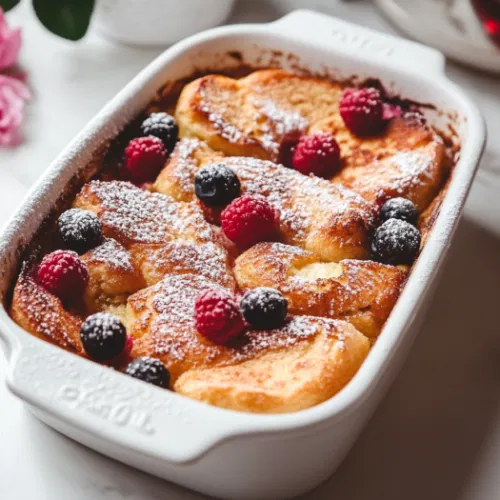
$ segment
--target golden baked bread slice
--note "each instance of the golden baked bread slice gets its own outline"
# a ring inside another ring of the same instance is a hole
[[[178,201],[189,202],[194,200],[194,194],[195,174],[202,166],[222,161],[225,155],[210,148],[206,142],[195,138],[185,138],[178,142],[167,163],[166,167],[161,171],[156,180],[153,187],[154,190],[168,195]]]
[[[180,130],[180,137],[195,137],[205,140],[210,147],[228,155],[249,156],[263,159],[278,160],[281,144],[285,141],[306,132],[310,125],[337,112],[338,104],[342,91],[338,84],[314,78],[295,75],[281,70],[270,69],[257,71],[244,78],[237,80],[219,75],[208,75],[192,82],[185,86],[179,98],[175,114]]]
[[[411,200],[421,213],[438,193],[448,173],[449,169],[446,159],[445,146],[441,137],[427,125],[421,115],[414,113],[406,113],[402,116],[392,119],[382,135],[370,138],[360,138],[351,133],[345,126],[342,119],[338,114],[314,125],[309,132],[328,132],[334,135],[340,146],[344,167],[331,181],[347,187],[380,206],[390,198],[401,196]]]
[[[25,264],[22,269],[15,286],[10,311],[11,318],[20,326],[35,336],[69,350],[80,354],[84,353],[80,338],[80,329],[83,321],[80,316],[65,309],[60,299],[53,295],[37,284],[34,278],[34,269]]]
[[[314,252],[324,260],[336,261],[346,258],[368,258],[369,235],[371,231],[375,211],[373,206],[356,193],[317,177],[307,177],[295,171],[271,162],[247,157],[225,157],[223,162],[235,171],[241,183],[242,193],[249,193],[264,196],[276,209],[279,214],[279,238],[286,243],[297,245]],[[183,199],[194,199],[194,175],[198,169],[212,162],[212,158],[206,145],[197,141],[196,145],[188,138],[180,141],[172,157],[154,185],[154,189],[172,196],[181,191]],[[189,150],[193,151],[190,156],[178,152]]]
[[[201,276],[187,274],[165,276],[162,281],[131,296],[128,301],[128,318],[129,332],[136,338],[131,356],[153,356],[159,358],[170,371],[175,391],[219,406],[239,410],[265,412],[293,411],[309,407],[331,397],[351,379],[368,353],[369,340],[346,322],[304,316],[293,317],[280,329],[269,331],[249,331],[228,345],[220,346],[208,341],[197,332],[193,313],[195,300],[200,293],[208,289],[221,290],[221,286]]]
[[[129,252],[113,238],[106,238],[100,245],[84,254],[80,257],[87,265],[89,272],[89,281],[84,293],[84,300],[86,308],[90,313],[106,310],[110,307],[124,305],[129,295],[145,286],[143,278],[135,265]]]
[[[223,289],[220,285],[200,275],[184,274],[180,275],[167,275],[159,282],[134,294],[128,299],[127,310],[129,332],[135,339],[132,357],[151,356],[161,359],[169,370],[173,381],[183,372],[191,368],[226,362],[232,359],[231,350],[223,346],[219,346],[207,340],[196,332],[194,320],[194,304],[198,295],[205,290],[219,290]]]
[[[190,370],[181,375],[174,384],[175,391],[193,399],[227,409],[259,413],[279,413],[299,411],[308,408],[325,401],[340,391],[354,376],[368,354],[369,348],[369,341],[351,325],[346,322],[298,315],[279,331],[259,333],[257,342],[262,342],[269,347],[247,360],[232,365]]]
[[[338,263],[324,263],[314,254],[299,248],[277,243],[261,243],[254,246],[237,258],[234,269],[237,284],[242,289],[252,289],[262,286],[275,288],[281,291],[288,301],[289,311],[294,314],[302,314],[340,319],[350,322],[361,332],[369,337],[376,337],[380,332],[398,297],[407,275],[405,271],[393,266],[386,265],[371,261],[343,260]]]
[[[377,137],[361,138],[348,131],[339,113],[339,102],[344,88],[340,84],[305,76],[299,76],[280,70],[258,70],[238,80],[219,75],[207,75],[184,86],[177,105],[176,114],[182,137],[194,137],[205,140],[212,149],[231,156],[249,156],[281,162],[280,151],[288,142],[304,134],[327,132],[334,136],[340,145],[344,168],[334,181],[352,189],[380,205],[390,197],[401,196],[411,199],[420,211],[424,210],[438,192],[448,172],[443,141],[440,136],[429,127],[421,115],[407,112],[389,121],[387,129]]]
[[[73,203],[74,207],[92,211],[100,218],[105,236],[114,239],[129,251],[133,262],[141,273],[146,285],[151,285],[157,282],[167,273],[198,273],[229,287],[235,287],[230,268],[230,261],[219,234],[204,218],[202,212],[197,203],[178,202],[169,196],[142,190],[127,182],[115,181],[108,182],[92,181],[84,186]]]

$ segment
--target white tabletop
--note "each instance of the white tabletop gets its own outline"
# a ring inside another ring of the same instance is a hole
[[[432,308],[403,371],[344,463],[330,481],[306,497],[319,499],[422,500],[487,500],[500,498],[500,476],[497,472],[500,464],[500,334],[495,312],[499,308],[500,268],[500,240],[466,219],[461,225]],[[26,118],[26,142],[15,150],[0,150],[0,221],[6,219],[27,190],[61,149],[114,93],[158,53],[161,49],[142,49],[111,44],[92,33],[80,44],[72,44],[53,37],[38,26],[26,5],[9,15],[11,22],[23,26],[25,39],[22,58],[34,96]],[[0,382],[0,498],[7,500],[107,500],[198,499],[204,497],[134,470],[97,454],[60,435],[36,420]],[[386,31],[393,31],[368,1],[282,1],[257,2],[247,1],[238,3],[232,21],[270,21],[297,7],[313,8]],[[487,117],[490,139],[482,169],[500,169],[500,80],[450,64],[448,74],[468,91]],[[467,208],[468,218],[492,226],[500,214],[491,207],[498,195],[482,180],[482,186],[477,182]],[[0,355],[0,379],[5,363]]]

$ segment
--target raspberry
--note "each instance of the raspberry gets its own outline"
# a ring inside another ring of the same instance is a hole
[[[37,270],[37,282],[51,293],[57,296],[61,299],[71,299],[79,297],[83,292],[88,282],[89,278],[88,268],[85,262],[81,260],[76,252],[67,250],[57,250],[44,257]]]
[[[168,152],[173,150],[178,137],[179,130],[175,119],[167,113],[163,112],[155,112],[150,114],[148,118],[145,119],[141,125],[141,131],[144,136],[155,136],[161,139]]]
[[[340,112],[345,124],[350,131],[359,136],[365,136],[374,135],[380,132],[384,123],[383,116],[383,103],[381,94],[378,89],[370,87],[364,88],[346,88],[340,102]]]
[[[197,299],[195,303],[195,317],[196,327],[199,333],[214,343],[222,345],[240,333],[243,329],[245,324],[242,313],[237,303],[232,296],[225,292],[213,290],[209,290],[202,293]]]
[[[318,134],[314,135],[303,136],[299,141],[295,148],[293,155],[293,165],[294,169],[306,175],[313,174],[320,177],[329,178],[340,169],[341,164],[340,157],[340,149],[334,137],[329,134]]]
[[[110,360],[109,359],[108,365],[114,368],[119,369],[124,366],[128,365],[132,360],[131,355],[134,343],[134,337],[129,334],[126,338],[125,345],[122,351],[116,356]]]
[[[244,195],[232,201],[221,213],[221,224],[224,234],[240,248],[247,248],[256,243],[269,240],[275,232],[277,224],[277,215],[274,209],[265,198],[259,196],[249,195]]]
[[[87,318],[82,325],[80,335],[84,349],[91,359],[101,362],[112,360],[122,353],[126,344],[126,330],[119,318],[108,313],[101,312],[92,315]]]
[[[403,109],[399,106],[395,104],[385,103],[383,105],[383,110],[382,117],[384,121],[387,121],[400,116],[403,114]]]
[[[62,240],[68,248],[82,254],[100,244],[102,240],[102,224],[96,215],[88,210],[75,209],[71,209],[62,213],[58,220],[58,231]]]
[[[146,357],[141,357],[134,360],[125,368],[125,373],[130,376],[143,381],[166,389],[169,387],[170,379],[170,374],[168,370],[165,366],[158,358]]]
[[[279,148],[278,155],[278,163],[283,165],[288,168],[292,168],[293,164],[293,156],[295,149],[300,137],[298,133],[294,132],[286,135],[282,140]]]
[[[166,149],[161,139],[153,136],[146,136],[133,139],[129,142],[125,150],[124,159],[124,167],[129,177],[134,181],[139,183],[154,180],[162,168],[166,158]]]

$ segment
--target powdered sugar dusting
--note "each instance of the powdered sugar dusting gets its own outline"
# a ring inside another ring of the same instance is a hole
[[[426,179],[432,179],[432,174],[429,166],[432,160],[429,156],[418,151],[405,151],[395,154],[392,158],[392,164],[398,168],[401,174],[401,179],[398,184],[406,185],[410,184],[417,187]]]
[[[175,159],[176,162],[179,166],[176,172],[178,179],[178,184],[184,192],[191,194],[194,193],[194,180],[195,174],[198,169],[198,165],[193,156],[194,152],[200,147],[201,141],[195,138],[191,138],[187,139],[184,139],[178,142],[174,151]]]
[[[79,332],[82,321],[79,317],[65,310],[60,300],[37,284],[32,275],[32,271],[25,265],[18,280],[15,291],[13,308],[15,312],[14,318],[25,328],[31,332],[51,340],[65,348],[73,350],[80,350]]]
[[[221,285],[233,288],[235,284],[229,269],[227,254],[221,246],[212,242],[200,244],[185,242],[176,242],[157,249],[151,249],[147,251],[148,265],[161,276],[168,273],[182,274],[183,273],[194,273],[199,274]]]
[[[227,92],[225,94],[225,98],[221,95],[217,101],[218,111],[214,111],[212,105],[209,101],[204,88],[200,88],[199,93],[200,99],[199,110],[206,115],[207,119],[222,137],[232,143],[236,143],[242,140],[246,140],[246,136],[242,130],[232,123],[224,118],[224,116],[227,112],[223,104],[225,102],[230,102],[234,97],[231,93]]]
[[[185,233],[197,234],[199,241],[209,241],[213,236],[209,224],[205,221],[201,212],[194,204],[181,203],[177,202],[167,195],[142,190],[127,182],[117,181],[106,182],[98,181],[93,181],[86,185],[85,190],[97,196],[100,202],[99,213],[103,225],[115,233],[119,240],[130,241],[151,244],[157,244],[165,242]]]
[[[292,134],[299,135],[307,129],[309,125],[308,121],[297,111],[286,110],[277,106],[272,100],[267,100],[263,101],[254,99],[252,103],[256,110],[255,121],[258,125],[262,135],[259,138],[265,150],[269,152],[273,157],[277,157],[280,145],[283,138]]]
[[[92,263],[103,263],[117,271],[128,272],[133,272],[134,268],[130,253],[121,245],[115,240],[111,238],[107,238],[102,244],[87,253],[84,257],[87,262]]]
[[[148,334],[153,339],[154,353],[168,362],[188,362],[190,366],[205,366],[214,363],[223,364],[239,362],[255,356],[259,352],[275,349],[282,349],[308,339],[322,332],[329,335],[339,336],[342,332],[342,325],[336,321],[305,316],[291,317],[282,328],[268,331],[249,330],[229,345],[218,346],[203,339],[196,330],[194,316],[194,304],[200,293],[211,290],[227,293],[225,289],[201,276],[187,275],[169,275],[156,285],[146,290],[149,305],[146,310],[142,309],[137,325],[142,328],[144,317],[151,321],[147,327]]]
[[[234,169],[240,179],[243,191],[264,196],[276,209],[279,213],[282,230],[287,236],[287,240],[296,244],[303,243],[308,233],[333,223],[339,225],[352,223],[352,218],[355,213],[358,220],[364,220],[367,229],[373,221],[373,207],[358,195],[340,186],[335,185],[323,179],[311,176],[307,177],[295,171],[274,163],[246,157],[233,157],[227,159],[228,165]]]

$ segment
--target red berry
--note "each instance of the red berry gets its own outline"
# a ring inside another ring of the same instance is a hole
[[[282,139],[279,149],[278,156],[278,162],[288,168],[292,168],[293,162],[293,155],[297,144],[300,137],[297,133],[289,134]]]
[[[207,290],[198,297],[195,303],[195,321],[198,332],[206,338],[215,343],[220,345],[224,344],[237,335],[244,329],[245,324],[243,316],[239,306],[234,298],[225,291],[211,290]]]
[[[340,168],[341,164],[339,146],[333,136],[329,134],[306,135],[300,139],[295,149],[293,156],[293,165],[294,169],[306,175],[313,174],[320,177],[329,178],[333,176]]]
[[[118,368],[128,365],[132,360],[131,354],[133,347],[135,338],[131,335],[127,335],[124,348],[123,348],[122,352],[108,362],[109,365],[113,367]]]
[[[401,107],[397,105],[388,103],[384,103],[383,106],[383,121],[387,121],[400,116],[402,115],[403,111]]]
[[[129,177],[136,182],[145,182],[154,180],[164,165],[167,153],[162,140],[154,136],[147,136],[132,139],[128,144],[125,150],[124,159],[124,167]]]
[[[370,87],[364,88],[346,88],[340,102],[340,113],[347,127],[355,134],[361,136],[375,135],[380,131],[384,123],[383,118],[383,103],[381,94],[378,89]]]
[[[45,256],[38,267],[37,276],[38,283],[50,292],[62,299],[69,299],[78,298],[83,292],[89,280],[89,276],[87,264],[81,260],[75,251],[57,250]]]
[[[221,213],[221,224],[224,234],[233,242],[241,248],[247,248],[261,241],[267,241],[272,237],[277,225],[277,215],[274,209],[266,199],[260,196],[250,195],[246,194],[232,201]]]

